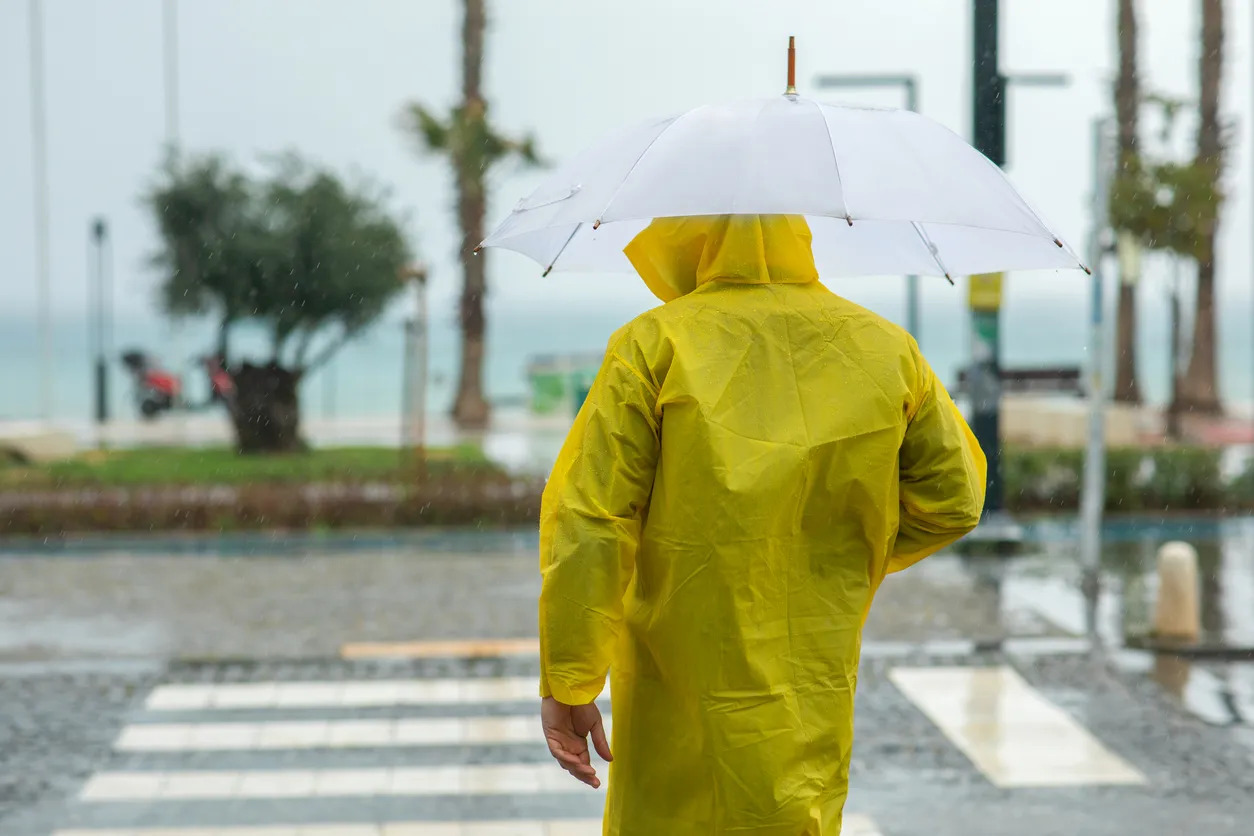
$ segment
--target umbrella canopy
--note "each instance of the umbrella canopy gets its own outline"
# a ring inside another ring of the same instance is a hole
[[[721,214],[792,214],[805,216],[813,233],[813,251],[820,274],[827,277],[887,274],[957,275],[1017,269],[1084,269],[1078,257],[1023,199],[995,165],[950,130],[918,114],[904,110],[831,105],[792,95],[700,107],[677,116],[645,122],[608,137],[556,169],[481,245],[520,251],[549,270],[633,272],[622,250],[653,218]]]

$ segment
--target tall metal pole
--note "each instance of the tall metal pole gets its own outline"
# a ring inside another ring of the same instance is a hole
[[[94,417],[97,428],[97,446],[103,448],[105,444],[104,429],[109,419],[108,356],[111,352],[113,295],[111,278],[106,255],[108,245],[107,226],[103,219],[98,218],[92,224],[92,238],[94,246],[94,292],[89,295],[93,309],[89,313],[89,320],[94,318],[93,336],[95,401]]]
[[[49,242],[49,191],[47,167],[46,96],[44,77],[44,39],[41,0],[29,0],[30,121],[33,186],[33,215],[36,263],[37,315],[40,380],[40,417],[45,423],[52,422],[54,410],[54,366]]]
[[[165,129],[166,141],[172,151],[179,143],[180,114],[179,109],[179,63],[178,40],[178,0],[164,0],[163,9],[163,38],[165,113]]]
[[[84,315],[87,343],[87,361],[91,370],[90,376],[96,388],[95,408],[92,415],[99,412],[99,375],[96,369],[96,362],[100,352],[101,336],[100,314],[101,300],[99,271],[102,261],[99,254],[99,241],[94,228],[89,231],[86,264],[85,306]],[[97,447],[103,447],[103,437],[97,425]]]
[[[907,329],[917,342],[921,339],[921,313],[919,293],[919,275],[907,275],[906,282],[907,307],[906,314]],[[919,111],[918,83],[916,78],[909,76],[904,79],[906,93],[907,109],[915,113]]]
[[[165,152],[172,161],[178,153],[180,143],[179,52],[179,33],[178,0],[162,0],[162,38],[165,140]],[[184,336],[182,320],[176,318],[170,322],[170,353],[181,362],[184,357]],[[180,403],[174,412],[175,437],[183,444],[187,438],[187,410],[182,407],[187,403],[185,386]],[[209,387],[211,399],[213,389],[211,381]],[[226,358],[219,358],[224,365],[228,362]]]
[[[1165,416],[1165,428],[1167,438],[1174,441],[1181,438],[1181,411],[1176,394],[1181,391],[1182,360],[1184,356],[1182,333],[1182,296],[1183,290],[1180,259],[1178,255],[1172,255],[1172,282],[1169,298],[1170,322],[1170,372],[1169,376],[1170,394]]]
[[[1089,426],[1083,478],[1081,509],[1081,556],[1087,633],[1094,643],[1098,641],[1097,611],[1100,589],[1101,531],[1105,499],[1106,450],[1105,443],[1106,383],[1106,340],[1104,314],[1104,261],[1111,244],[1108,239],[1109,187],[1114,168],[1114,148],[1110,131],[1111,120],[1104,118],[1095,121],[1093,128],[1093,224],[1089,242],[1089,263],[1092,269],[1088,380]]]
[[[981,278],[972,290],[971,307],[973,346],[972,383],[973,403],[971,427],[988,459],[988,477],[985,505],[985,515],[999,514],[1004,508],[1001,465],[1000,421],[1001,384],[1000,375],[1000,315],[1001,275],[996,274]],[[1000,71],[998,51],[999,37],[998,0],[973,0],[973,37],[974,59],[973,88],[973,139],[975,147],[999,167],[1005,164],[1005,80]]]
[[[417,365],[417,379],[414,394],[414,405],[416,425],[414,439],[418,452],[418,457],[425,479],[426,459],[426,421],[429,355],[428,340],[427,279],[425,270],[417,283],[417,335],[419,358]]]
[[[415,318],[406,322],[405,356],[403,367],[403,408],[404,420],[402,444],[403,456],[414,465],[420,477],[425,477],[426,465],[426,397],[428,373],[428,352],[427,271],[424,265],[417,265],[404,269],[401,279],[412,281],[416,296]]]
[[[991,531],[1003,530],[1008,536],[992,538],[1010,541],[1021,538],[1021,533],[1005,515],[1001,459],[1000,413],[1002,396],[1000,354],[1000,315],[1003,275],[998,273],[971,277],[970,303],[973,341],[973,359],[971,371],[972,413],[971,427],[988,458],[988,478],[985,507],[985,528]],[[973,145],[1000,168],[1006,165],[1006,92],[1010,84],[1041,87],[1067,85],[1067,75],[1053,73],[1027,73],[1008,77],[1001,72],[999,61],[999,0],[973,0]]]

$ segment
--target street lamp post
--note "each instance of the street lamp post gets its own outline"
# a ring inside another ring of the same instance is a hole
[[[178,0],[165,0],[162,8],[163,28],[163,81],[165,97],[165,133],[170,152],[176,150],[179,140],[179,65],[178,42]]]
[[[89,302],[88,321],[92,345],[90,350],[94,357],[94,419],[96,424],[97,446],[103,449],[105,445],[105,427],[109,420],[108,361],[112,340],[113,297],[111,277],[107,258],[108,244],[108,229],[104,218],[96,218],[91,227],[91,255],[89,259],[89,284],[87,298]]]
[[[988,459],[988,477],[985,506],[985,524],[990,531],[1005,529],[1007,540],[1017,538],[1018,530],[1005,516],[1001,463],[1000,408],[1001,404],[1000,315],[1003,275],[999,273],[971,277],[970,305],[972,318],[973,360],[970,374],[972,397],[971,427]],[[973,0],[973,119],[972,140],[975,147],[997,166],[1006,166],[1006,93],[1009,86],[1059,86],[1069,84],[1067,75],[1051,73],[1004,75],[999,68],[999,0]]]
[[[168,160],[177,160],[180,144],[180,105],[179,0],[163,0],[161,7],[164,110],[165,151]],[[184,326],[181,319],[175,318],[169,322],[169,349],[173,355],[182,357],[184,353],[185,337]],[[187,441],[188,411],[180,409],[174,412],[174,424],[175,436],[181,445]]]
[[[919,112],[919,83],[917,77],[911,74],[842,74],[820,76],[815,83],[818,88],[861,88],[865,89],[898,88],[904,90],[907,109],[913,112]],[[921,314],[919,295],[919,276],[910,274],[906,279],[906,328],[917,342],[921,340],[920,325]]]
[[[425,477],[426,451],[425,443],[426,417],[426,398],[428,371],[427,302],[427,267],[421,264],[406,268],[401,274],[402,281],[411,281],[415,288],[415,317],[405,322],[405,343],[404,380],[403,390],[405,403],[403,409],[405,418],[404,422],[402,444],[404,455],[417,469],[420,476]]]
[[[30,122],[33,187],[33,216],[36,264],[37,319],[40,378],[40,411],[44,423],[52,422],[54,410],[53,372],[54,368],[51,298],[49,226],[49,193],[47,163],[46,99],[44,79],[44,38],[41,0],[30,0],[29,10],[30,100]]]
[[[1093,215],[1088,257],[1092,272],[1088,379],[1089,417],[1088,443],[1085,458],[1081,504],[1081,545],[1082,581],[1085,602],[1086,630],[1093,643],[1098,642],[1097,611],[1100,587],[1101,528],[1105,501],[1106,450],[1105,445],[1106,369],[1104,298],[1104,261],[1111,248],[1108,218],[1109,187],[1114,171],[1114,151],[1108,118],[1095,120],[1093,128]]]

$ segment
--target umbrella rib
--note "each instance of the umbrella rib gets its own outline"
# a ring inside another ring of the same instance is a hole
[[[821,106],[817,101],[809,100],[815,107],[822,121],[829,140],[829,147],[831,151],[835,174],[841,193],[841,199],[845,206],[845,213],[844,218],[850,227],[854,224],[850,213],[846,193],[844,189],[838,161],[834,145],[834,139],[828,122]]]
[[[554,268],[557,261],[564,252],[567,247],[584,223],[579,221],[566,240],[545,269],[542,274],[542,278],[547,277]]]
[[[911,225],[946,279],[953,286],[954,282],[948,270],[940,258],[938,248],[930,239],[919,223],[911,221]]]
[[[698,107],[674,118],[654,136],[637,157],[616,188],[607,203],[592,224],[594,230],[600,228],[602,216],[606,213],[635,169],[659,139],[675,124],[682,119],[698,110],[705,109],[702,107]]]

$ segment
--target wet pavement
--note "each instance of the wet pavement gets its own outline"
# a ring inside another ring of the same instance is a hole
[[[169,541],[165,547],[122,540],[47,551],[11,549],[0,565],[0,660],[151,658],[243,659],[335,656],[345,641],[399,641],[411,639],[534,637],[535,601],[539,591],[534,534],[518,533],[432,534],[405,542],[364,536],[359,540],[312,540],[271,549],[266,538],[235,538],[221,553],[205,550],[199,540]],[[943,556],[887,582],[866,630],[867,642],[912,642],[1068,635],[1029,606],[1007,606],[995,584],[958,557]]]
[[[223,836],[297,836],[303,826],[341,822],[343,834],[597,833],[598,796],[562,784],[533,728],[535,659],[527,641],[490,645],[481,658],[447,657],[437,639],[528,639],[534,636],[535,542],[531,532],[427,532],[314,538],[241,537],[221,542],[130,540],[6,548],[0,555],[0,834],[22,836],[155,833],[154,828],[234,827]],[[849,830],[869,834],[1106,834],[1151,833],[1247,834],[1254,815],[1254,663],[1166,658],[1119,650],[1119,635],[1143,629],[1152,603],[1153,551],[1167,538],[1192,541],[1215,580],[1203,585],[1205,628],[1214,640],[1249,644],[1254,616],[1254,523],[1114,524],[1108,533],[1101,612],[1105,652],[1094,656],[1076,635],[1083,614],[1072,535],[1066,522],[1028,525],[1035,544],[1011,561],[942,555],[888,581],[868,623],[859,693]],[[342,659],[346,643],[406,646],[392,660]],[[432,824],[474,820],[496,822],[475,831]]]

